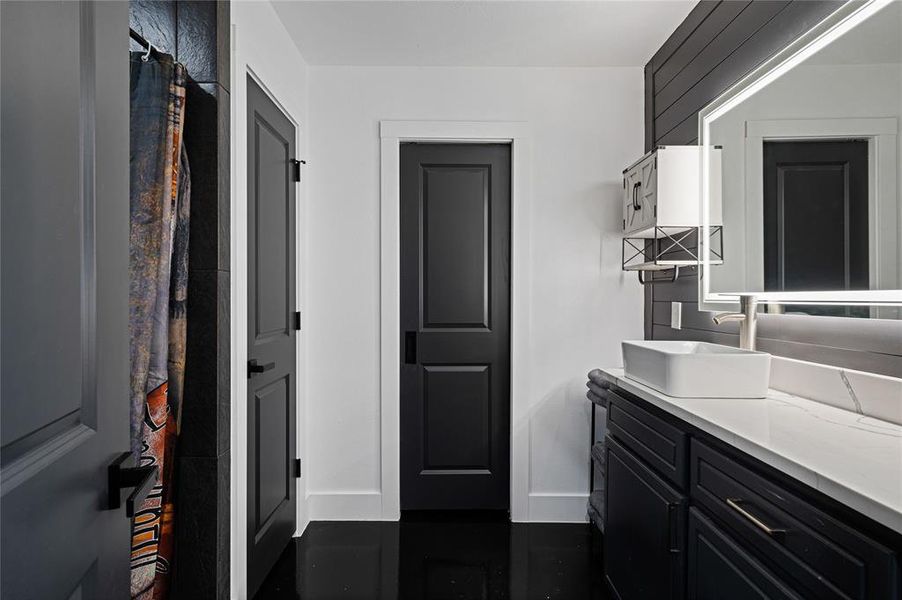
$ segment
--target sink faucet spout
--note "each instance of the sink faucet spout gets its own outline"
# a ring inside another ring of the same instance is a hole
[[[719,325],[725,322],[736,321],[741,321],[745,319],[745,315],[741,313],[720,313],[713,316],[712,318],[715,323]]]
[[[740,348],[754,351],[756,347],[757,313],[757,297],[753,295],[740,296],[740,312],[736,313],[720,313],[713,316],[714,323],[719,325],[725,322],[734,321],[740,321]]]

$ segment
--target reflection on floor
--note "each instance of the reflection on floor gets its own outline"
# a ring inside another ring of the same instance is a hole
[[[480,514],[448,515],[405,513],[400,523],[376,522],[314,522],[309,525],[303,536],[288,546],[257,594],[256,599],[298,598],[304,600],[348,599],[371,600],[430,600],[563,599],[590,600],[607,598],[601,571],[601,538],[593,526],[580,524],[512,524],[493,515]]]

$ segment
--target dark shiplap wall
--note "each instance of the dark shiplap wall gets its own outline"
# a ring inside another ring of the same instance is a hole
[[[815,0],[773,1],[701,0],[645,67],[645,146],[648,151],[656,145],[697,143],[698,111],[764,61],[839,7],[843,2]],[[895,321],[822,317],[762,315],[759,327],[759,348],[773,354],[902,377],[902,321]],[[647,339],[691,339],[738,345],[738,324],[732,323],[715,326],[710,313],[698,311],[696,269],[687,269],[675,284],[659,283],[645,289],[645,334]],[[683,329],[670,329],[670,302],[683,302]]]

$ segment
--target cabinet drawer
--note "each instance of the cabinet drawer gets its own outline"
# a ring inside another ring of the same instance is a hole
[[[825,513],[772,480],[752,471],[721,452],[693,439],[691,445],[691,498],[726,525],[738,540],[796,589],[804,589],[807,597],[856,599],[899,598],[897,556],[892,551]]]
[[[635,403],[612,391],[609,394],[609,406],[607,412],[607,427],[609,432],[632,451],[681,489],[686,489],[688,478],[687,460],[688,448],[688,437],[686,433],[649,412]]]
[[[755,598],[779,600],[801,600],[802,597],[781,581],[694,507],[689,510],[688,537],[688,599],[693,600],[717,600],[725,598]]]

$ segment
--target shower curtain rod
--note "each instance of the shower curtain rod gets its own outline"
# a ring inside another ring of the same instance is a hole
[[[132,28],[130,28],[129,31],[131,38],[137,42],[146,49],[150,47],[151,43],[142,36],[142,35]]]

